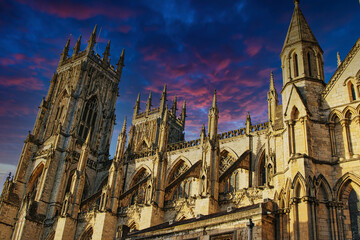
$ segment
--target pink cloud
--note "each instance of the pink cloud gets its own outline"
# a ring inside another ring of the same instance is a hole
[[[260,40],[256,39],[247,39],[243,41],[246,46],[246,50],[245,50],[247,54],[251,57],[253,57],[259,53],[262,47],[262,44]]]
[[[24,105],[17,103],[13,100],[5,100],[7,101],[2,101],[2,103],[0,106],[0,116],[11,116],[9,117],[16,116],[21,116],[25,115],[34,114],[35,112],[35,111]]]
[[[30,77],[8,77],[0,76],[0,85],[4,86],[5,87],[15,87],[20,90],[43,90],[44,86],[42,82],[38,79],[34,77],[28,76]]]
[[[95,6],[91,6],[87,3],[79,3],[63,1],[59,2],[51,1],[39,1],[35,2],[31,1],[19,0],[17,1],[21,3],[29,6],[36,10],[43,12],[63,18],[74,18],[79,20],[83,20],[91,18],[100,15],[104,15],[111,18],[122,19],[128,19],[137,15],[137,12],[134,10],[122,7],[118,7],[106,5],[105,3],[99,4]]]

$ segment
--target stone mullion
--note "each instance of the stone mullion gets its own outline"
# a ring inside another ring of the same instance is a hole
[[[304,146],[305,154],[309,155],[308,142],[308,137],[307,122],[307,117],[304,117],[300,119],[300,120],[302,124],[304,135]]]
[[[290,155],[291,157],[294,156],[296,150],[295,147],[294,130],[294,126],[295,122],[293,121],[289,121],[289,132],[290,140],[289,138],[290,142],[289,140],[290,146]]]
[[[288,77],[290,81],[292,79],[291,74],[291,57],[290,56],[287,58],[288,62],[288,69],[289,73],[288,71]]]
[[[330,123],[329,126],[330,137],[331,147],[332,156],[336,156],[337,152],[336,151],[335,133],[335,127],[334,123]]]
[[[359,126],[357,129],[355,126],[355,131],[357,131],[356,135],[357,135],[358,138],[360,138],[360,119],[360,115],[358,115],[354,117],[353,120],[356,125]],[[358,157],[360,153],[359,150],[359,144],[358,147],[356,148],[357,152],[356,151],[356,156],[353,157]],[[354,149],[353,150],[353,154],[355,154]],[[358,92],[357,90],[356,92]],[[358,144],[360,143],[356,143]]]
[[[335,207],[334,202],[329,202],[327,205],[328,209],[330,213],[331,229],[331,231],[332,239],[336,240],[337,239],[336,232],[335,215],[334,211]]]
[[[335,205],[334,211],[335,213],[335,219],[337,227],[337,232],[338,238],[336,239],[340,240],[344,240],[345,238],[343,226],[343,221],[342,217],[343,205],[341,202],[337,202]]]
[[[341,123],[343,136],[344,142],[345,154],[345,158],[350,158],[352,154],[350,146],[348,127],[348,121],[347,119],[343,119],[339,122]]]

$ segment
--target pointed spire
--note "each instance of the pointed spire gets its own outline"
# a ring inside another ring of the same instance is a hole
[[[125,115],[125,117],[122,129],[121,134],[126,134],[126,126],[127,122],[127,118]]]
[[[205,139],[206,135],[205,125],[203,124],[200,135],[200,138],[202,145]]]
[[[161,99],[165,98],[166,100],[167,92],[167,86],[168,85],[164,84],[164,89],[163,87],[162,95]]]
[[[74,57],[79,53],[81,45],[81,40],[82,36],[80,35],[77,41],[73,50],[74,50],[73,53],[72,57]]]
[[[212,104],[212,108],[217,108],[216,94],[216,90],[214,90],[213,100]]]
[[[294,3],[295,6],[291,21],[289,27],[285,40],[282,51],[283,52],[285,48],[286,47],[293,44],[301,41],[314,43],[318,45],[320,47],[312,31],[299,7],[299,0],[295,0]]]
[[[70,38],[68,38],[68,39],[62,53],[60,58],[59,65],[60,65],[68,58],[68,54],[70,43]]]
[[[92,51],[94,46],[96,42],[96,36],[97,28],[97,24],[96,24],[90,37],[88,41],[88,45],[86,50],[89,54]]]
[[[164,85],[164,89],[163,87],[162,95],[160,101],[160,112],[163,113],[164,111],[167,99],[167,87],[165,83]]]
[[[181,121],[184,122],[185,122],[186,114],[186,102],[184,99],[182,110],[181,117]]]
[[[121,55],[117,64],[117,69],[116,71],[121,74],[123,67],[125,66],[124,63],[125,49],[123,48]]]
[[[152,94],[150,91],[148,99],[146,106],[146,110],[148,113],[151,109],[152,103]]]
[[[272,71],[271,70],[270,84],[270,91],[273,90],[275,90],[274,80],[274,76]]]
[[[173,105],[172,106],[171,111],[174,116],[176,116],[177,106],[177,96],[175,96],[173,101]]]
[[[249,112],[248,111],[245,124],[246,130],[246,134],[249,135],[250,134],[251,120]]]
[[[110,55],[110,48],[111,40],[109,40],[103,55],[103,63],[107,63]]]
[[[337,52],[337,66],[339,67],[341,64],[342,63],[339,52]]]
[[[168,107],[166,104],[165,112],[163,120],[164,123],[167,123],[168,121],[168,114],[169,110],[168,112]]]
[[[248,123],[248,120],[251,124],[251,118],[249,112],[247,114],[246,120]]]
[[[134,108],[134,114],[133,116],[135,120],[135,117],[139,114],[140,106],[140,94],[139,92]]]

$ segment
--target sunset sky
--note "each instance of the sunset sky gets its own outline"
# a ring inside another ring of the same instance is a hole
[[[123,48],[125,48],[125,66],[119,88],[119,95],[116,110],[116,125],[114,129],[110,154],[114,154],[117,135],[119,134],[125,116],[132,117],[134,104],[138,93],[142,95],[141,109],[145,110],[145,101],[152,90],[154,107],[158,106],[163,85],[168,85],[168,103],[171,107],[173,97],[177,94],[179,113],[184,99],[187,103],[186,140],[198,138],[202,124],[207,122],[207,117],[214,89],[218,91],[218,104],[220,112],[219,127],[220,132],[243,127],[247,112],[250,112],[253,124],[267,121],[267,106],[266,95],[269,84],[270,71],[274,72],[276,87],[279,93],[282,86],[280,54],[294,7],[293,0],[286,0],[192,1],[188,0],[170,1],[147,0],[131,1],[75,1],[56,1],[0,0],[0,182],[1,186],[7,172],[15,170],[27,132],[32,129],[42,97],[46,96],[51,76],[56,70],[59,58],[67,39],[71,37],[71,50],[77,39],[82,34],[82,51],[96,23],[99,35],[95,51],[102,55],[108,40],[111,40],[111,63],[116,64]],[[342,60],[360,36],[360,6],[358,0],[300,0],[300,7],[324,52],[325,74],[327,82],[336,69],[336,52],[339,50]]]

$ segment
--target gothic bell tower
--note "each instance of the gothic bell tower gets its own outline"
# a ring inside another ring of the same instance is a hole
[[[108,43],[102,57],[93,50],[96,43],[97,27],[96,25],[88,41],[87,48],[81,51],[81,35],[77,41],[70,56],[70,38],[67,42],[61,54],[57,69],[51,80],[47,96],[42,100],[33,131],[28,136],[24,145],[15,176],[9,183],[3,199],[9,197],[18,199],[11,202],[14,209],[6,219],[13,219],[7,223],[10,227],[6,230],[13,239],[28,239],[27,236],[47,236],[57,224],[55,239],[73,239],[77,216],[81,201],[91,193],[96,177],[97,169],[108,163],[110,140],[115,120],[115,107],[118,94],[118,86],[124,65],[124,49],[115,68],[110,63],[110,40]],[[1,205],[6,205],[7,201],[1,201]]]
[[[299,0],[294,0],[294,10],[282,51],[280,55],[282,64],[283,80],[282,98],[285,108],[294,91],[298,93],[305,106],[310,114],[316,115],[319,109],[320,93],[323,89],[325,85],[324,79],[323,58],[323,52],[304,16],[299,6]],[[285,114],[290,109],[284,109]],[[296,89],[292,90],[294,85]]]

